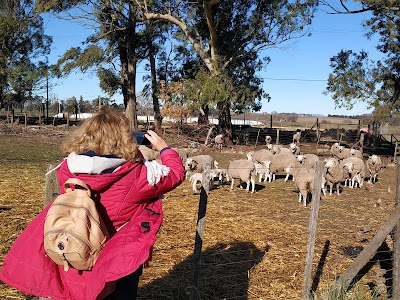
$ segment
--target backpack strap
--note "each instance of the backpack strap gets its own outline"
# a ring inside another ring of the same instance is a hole
[[[70,178],[64,183],[64,187],[66,192],[71,191],[70,183],[71,184],[75,186],[78,186],[85,189],[90,197],[91,195],[91,191],[89,186],[83,181],[79,179],[75,178]]]

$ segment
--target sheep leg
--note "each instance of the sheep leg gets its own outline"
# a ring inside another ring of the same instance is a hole
[[[250,179],[250,181],[252,185],[252,192],[250,193],[254,193],[255,189],[255,180],[252,176]]]
[[[259,182],[261,183],[263,178],[263,174],[262,172],[259,176]]]
[[[330,196],[332,196],[333,190],[333,185],[330,185]]]
[[[304,193],[303,198],[303,206],[306,207],[307,206],[307,202],[308,192],[306,191],[304,192],[302,193]]]
[[[289,174],[286,174],[285,180],[283,181],[287,182],[289,177]]]
[[[338,197],[340,194],[340,183],[338,183],[336,185]]]
[[[235,179],[231,178],[231,185],[230,189],[233,190],[234,180]]]
[[[196,184],[197,186],[197,181],[195,180],[193,180],[192,186],[194,194],[195,193],[199,193],[199,191],[197,189]]]
[[[250,180],[246,181],[246,192],[249,192],[250,182]]]
[[[302,195],[300,191],[299,190],[299,195],[298,202],[301,203],[302,201]]]

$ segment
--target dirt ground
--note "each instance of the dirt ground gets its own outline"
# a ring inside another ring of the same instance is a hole
[[[197,291],[200,299],[300,299],[301,297],[311,204],[306,208],[297,202],[298,196],[293,181],[286,182],[279,175],[276,181],[264,183],[257,182],[256,192],[252,194],[236,187],[231,191],[228,183],[217,187],[209,193],[203,240],[200,271]],[[312,285],[317,300],[339,274],[350,265],[353,259],[369,242],[393,210],[396,190],[396,165],[390,162],[390,158],[384,158],[386,167],[380,174],[378,183],[372,184],[367,182],[362,188],[344,188],[341,195],[321,196]],[[2,130],[0,138],[0,263],[18,235],[43,206],[44,176],[48,165],[63,157],[56,147],[65,133],[23,131],[19,132]],[[154,248],[153,259],[141,278],[138,299],[188,299],[193,286],[193,257],[199,199],[199,194],[193,194],[189,181],[185,182],[167,195],[163,203],[165,219]],[[348,294],[347,299],[387,299],[386,286],[382,286],[382,265],[375,263]],[[245,152],[255,148],[251,146],[233,146],[220,150],[204,147],[193,149],[192,155],[203,153],[210,154],[220,163],[221,167],[227,167],[230,159],[245,158]],[[31,299],[28,295],[19,292],[4,284],[0,284],[0,299]],[[191,137],[178,137],[172,134],[165,137],[174,146],[185,146],[184,141]],[[316,146],[311,144],[300,144],[302,153],[316,153]],[[380,249],[382,256],[390,257],[391,241],[388,237],[386,249]]]

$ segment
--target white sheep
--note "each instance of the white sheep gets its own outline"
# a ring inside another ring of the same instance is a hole
[[[300,143],[301,135],[301,131],[299,131],[294,134],[293,135],[293,141],[291,142],[298,144]]]
[[[289,146],[289,148],[293,155],[299,155],[300,153],[300,147],[295,143],[291,143]]]
[[[378,175],[379,171],[383,168],[383,165],[381,159],[378,155],[371,155],[366,162],[366,167],[369,175],[370,181],[371,182],[375,183],[377,180]]]
[[[350,156],[350,149],[340,145],[339,143],[334,143],[331,147],[330,152],[332,156],[340,160],[344,159]]]
[[[272,137],[268,135],[265,137],[265,141],[266,145],[267,145],[271,144],[272,140]]]
[[[160,156],[159,152],[152,149],[144,145],[139,145],[139,150],[143,156],[144,159],[148,161],[157,160],[159,160]]]
[[[197,184],[199,181],[202,185],[203,174],[201,173],[194,173],[190,176],[189,181],[191,182],[193,191],[195,193],[199,193],[199,191],[197,189]]]
[[[229,181],[229,178],[227,169],[217,168],[215,168],[210,170],[210,175],[212,179],[217,178],[218,178],[219,184],[221,185],[223,184],[225,179],[228,181]]]
[[[330,188],[330,195],[332,195],[333,186],[336,186],[336,190],[338,195],[340,195],[340,185],[343,180],[344,180],[346,171],[348,175],[348,170],[344,170],[344,166],[340,164],[339,160],[334,158],[330,158],[326,160],[324,167],[324,176],[326,179],[326,183]]]
[[[355,187],[355,183],[357,182],[360,188],[361,186],[362,188],[364,178],[365,176],[365,165],[363,160],[357,157],[352,157],[352,156],[343,160],[341,163],[348,168],[349,172],[351,176],[351,181],[350,186],[351,188]]]
[[[363,159],[363,152],[361,148],[361,150],[352,148],[350,150],[350,157],[357,157],[361,159]]]
[[[296,163],[296,156],[292,154],[292,152],[287,148],[277,147],[275,144],[272,148],[271,152],[275,154],[271,157],[271,159],[270,170],[272,174],[272,179],[274,180],[275,179],[275,175],[276,173],[285,171],[286,168],[290,166],[294,166]],[[287,173],[284,181],[286,182],[288,179],[290,174]]]
[[[270,183],[271,182],[272,176],[271,177],[270,165],[271,161],[263,161],[260,163],[255,163],[255,172],[258,176],[259,174],[259,182],[262,182],[264,178],[264,182],[267,182],[267,179]],[[264,177],[265,176],[265,179]]]
[[[303,200],[303,206],[306,207],[307,203],[308,195],[313,193],[314,188],[315,170],[311,168],[297,167],[293,167],[289,166],[286,170],[286,172],[292,174],[294,177],[294,181],[296,186],[299,191],[299,198],[298,200],[300,204]],[[321,181],[321,189],[324,195],[326,195],[325,186],[326,179],[322,176]]]
[[[313,168],[315,169],[318,161],[319,161],[319,159],[317,155],[313,154],[301,154],[296,156],[297,161],[304,167]]]
[[[224,136],[223,134],[218,134],[215,138],[214,140],[215,144],[218,149],[222,149],[225,143]]]
[[[177,152],[183,164],[185,164],[187,157],[188,159],[189,153],[189,149],[187,148],[171,148]]]
[[[211,168],[214,168],[218,167],[218,163],[212,156],[208,155],[196,155],[198,156],[189,157],[186,159],[185,166],[186,176],[187,178],[189,174],[196,173],[202,173],[207,165]]]
[[[339,143],[334,143],[331,147],[330,152],[332,155],[340,160],[342,160],[352,156],[359,157],[357,158],[363,159],[363,154],[361,150],[353,149],[352,147],[351,149],[340,145]]]
[[[260,163],[263,161],[270,161],[273,155],[273,154],[270,150],[266,149],[262,149],[260,150],[247,152],[246,155],[249,160],[251,160],[256,163]]]
[[[233,190],[234,180],[235,179],[239,179],[242,183],[242,181],[247,183],[246,191],[249,192],[250,184],[251,183],[252,184],[252,188],[251,193],[254,193],[255,187],[255,181],[254,177],[255,173],[255,166],[253,162],[249,160],[241,159],[239,160],[233,160],[229,162],[228,173],[228,175],[231,181],[231,190]]]

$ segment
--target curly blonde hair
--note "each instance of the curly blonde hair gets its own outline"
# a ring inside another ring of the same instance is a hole
[[[132,135],[129,124],[128,118],[122,113],[117,112],[108,108],[104,108],[93,117],[84,121],[61,145],[61,149],[68,154],[72,152],[81,153],[91,150],[100,155],[114,155],[129,161],[136,161],[139,157],[138,150],[138,146],[135,139]]]

